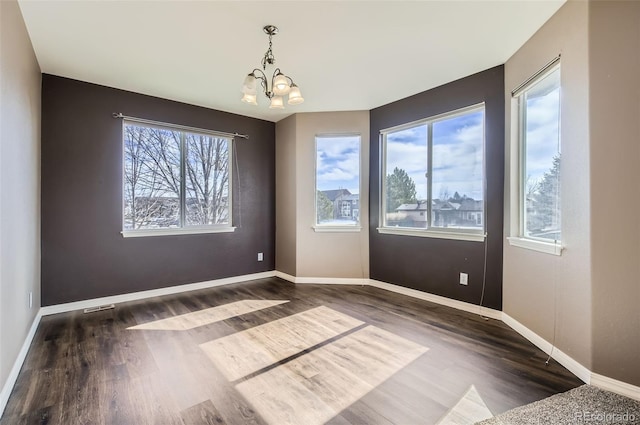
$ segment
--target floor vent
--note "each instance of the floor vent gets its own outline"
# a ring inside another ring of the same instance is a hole
[[[84,313],[90,313],[105,310],[112,309],[116,308],[114,304],[109,304],[107,305],[103,305],[95,307],[92,307],[84,309]]]

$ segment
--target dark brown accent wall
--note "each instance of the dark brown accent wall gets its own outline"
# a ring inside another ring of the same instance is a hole
[[[480,304],[482,294],[485,248],[485,243],[410,236],[379,234],[376,228],[380,225],[379,206],[381,177],[380,130],[407,123],[475,104],[485,102],[485,129],[486,145],[485,152],[487,187],[486,247],[487,257],[485,294],[482,305],[500,310],[502,306],[502,258],[504,167],[504,69],[502,65],[374,109],[370,113],[371,134],[370,171],[370,278],[415,289],[474,304]],[[458,284],[460,272],[469,273],[469,285],[465,286]]]
[[[42,85],[42,306],[56,304],[273,270],[275,246],[275,123],[44,74]],[[112,118],[114,112],[159,121],[220,131],[244,133],[250,136],[249,140],[236,139],[239,181],[234,171],[233,190],[233,222],[238,228],[232,233],[122,238],[122,120]],[[257,262],[257,252],[264,252],[264,262]]]

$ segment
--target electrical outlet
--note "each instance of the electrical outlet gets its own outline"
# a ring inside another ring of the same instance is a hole
[[[257,255],[257,261],[263,261],[263,254],[264,253],[260,252]]]
[[[460,279],[459,283],[462,285],[468,285],[468,274],[466,273],[460,273]]]
[[[33,294],[30,290],[28,297],[29,304],[29,308],[32,308],[33,306]]]

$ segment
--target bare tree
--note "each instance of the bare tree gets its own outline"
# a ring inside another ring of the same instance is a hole
[[[169,149],[167,134],[163,134],[152,128],[125,125],[125,228],[136,229],[154,227],[167,227],[175,223],[178,216],[177,204],[179,191],[166,182],[175,182],[175,176],[176,172],[171,170],[171,165],[167,162],[171,151],[176,149]],[[164,151],[164,155],[157,155]],[[167,179],[170,174],[172,178]]]
[[[186,163],[187,183],[187,223],[204,225],[228,222],[229,154],[229,143],[227,139],[195,134],[188,134],[186,139],[187,143],[187,158]]]
[[[444,202],[448,202],[451,197],[450,192],[448,188],[448,186],[442,186],[440,190],[439,197],[440,200]]]
[[[125,132],[125,228],[134,229],[160,227],[174,227],[180,225],[180,217],[182,181],[181,165],[184,160],[185,184],[185,221],[184,225],[204,225],[227,222],[229,218],[229,143],[228,139],[167,129],[132,125],[126,124]],[[181,157],[184,150],[185,158]]]
[[[540,186],[540,182],[538,179],[534,179],[531,175],[528,175],[526,181],[526,186],[525,184],[526,192],[526,198],[527,200],[532,199],[532,198],[539,190]]]

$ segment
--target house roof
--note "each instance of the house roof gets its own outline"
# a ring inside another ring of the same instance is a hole
[[[337,189],[333,190],[329,190],[321,191],[322,193],[326,195],[329,200],[333,202],[334,201],[340,196],[351,195],[351,192],[347,189]]]
[[[437,211],[455,210],[458,211],[471,211],[482,212],[484,208],[483,201],[468,198],[460,201],[461,202],[442,201],[438,199],[434,199],[432,202],[432,210]],[[418,201],[418,203],[409,203],[400,205],[395,211],[427,211],[427,205],[426,201]]]
[[[483,201],[479,200],[468,199],[464,199],[463,201],[462,199],[460,206],[460,210],[467,211],[483,211],[484,209],[484,205]]]
[[[346,200],[355,201],[359,200],[359,194],[350,194],[341,196],[340,197],[341,200]]]
[[[427,209],[427,205],[426,201],[418,201],[418,203],[409,203],[400,205],[396,210],[397,211],[426,211]]]

